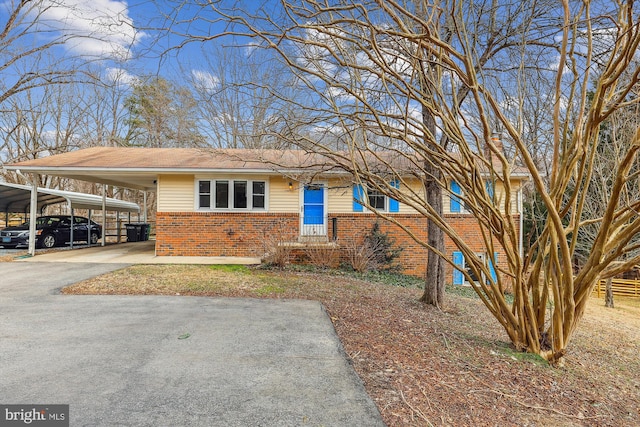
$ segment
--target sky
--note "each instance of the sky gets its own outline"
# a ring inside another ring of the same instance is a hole
[[[58,59],[72,58],[92,61],[92,70],[97,70],[106,81],[117,81],[121,86],[130,87],[140,77],[159,75],[173,82],[212,92],[223,85],[224,73],[239,73],[246,63],[250,48],[248,42],[244,49],[235,50],[234,57],[225,58],[220,46],[231,43],[230,38],[215,38],[226,30],[226,25],[206,6],[193,5],[194,1],[184,0],[38,0],[37,4],[45,5],[37,20],[42,31],[36,32],[40,38],[54,38],[62,35],[73,36],[61,46],[51,50]],[[271,0],[219,0],[225,4],[239,4],[247,10],[261,6],[267,15],[274,10],[278,2]],[[339,104],[350,104],[354,100],[340,86],[327,84],[323,95]],[[319,74],[333,74],[335,61],[316,61],[307,68],[320,67]],[[4,22],[2,14],[7,12],[18,0],[0,0],[0,22]],[[188,43],[177,48],[184,40],[181,34],[196,35],[209,40],[200,42]],[[367,79],[365,74],[363,84],[373,87],[379,86],[377,76]],[[308,30],[307,38],[320,43],[321,34]],[[310,76],[309,81],[311,86],[322,88],[323,82]],[[271,77],[269,83],[281,86],[287,79]],[[421,109],[414,109],[409,112],[420,122],[421,118]],[[264,75],[251,76],[251,81],[260,82]],[[551,61],[547,66],[552,70],[558,66]],[[306,45],[307,52],[314,54],[313,47]],[[0,45],[0,66],[4,54]],[[322,48],[312,56],[322,56]],[[346,75],[343,80],[348,82],[350,76]],[[25,19],[24,25],[29,25],[29,19]],[[340,83],[340,74],[335,78]]]
[[[39,33],[53,37],[63,35],[74,35],[63,46],[54,50],[54,54],[62,58],[72,56],[90,60],[99,67],[107,78],[118,78],[120,83],[129,84],[135,81],[137,76],[158,74],[173,79],[180,73],[190,74],[204,86],[216,85],[217,77],[207,72],[202,61],[202,46],[188,45],[178,50],[170,50],[181,42],[180,36],[171,36],[160,30],[171,25],[176,30],[199,34],[214,34],[223,30],[223,26],[216,22],[208,22],[204,19],[198,19],[198,23],[179,26],[175,25],[176,19],[188,21],[203,11],[183,5],[178,11],[171,0],[158,2],[145,0],[127,1],[103,0],[42,0],[44,7],[38,21],[45,32]],[[0,7],[11,7],[12,0],[0,1]],[[0,9],[0,14],[8,12]],[[212,45],[217,42],[206,42]]]

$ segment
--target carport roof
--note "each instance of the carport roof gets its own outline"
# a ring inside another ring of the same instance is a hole
[[[89,194],[42,188],[38,188],[38,210],[46,206],[58,203],[69,203],[73,209],[83,209],[102,210],[103,196]],[[26,212],[29,208],[31,195],[31,186],[10,183],[0,182],[0,211],[8,213]],[[140,208],[137,204],[116,199],[110,198],[106,198],[106,209],[110,211],[131,212],[139,212]]]

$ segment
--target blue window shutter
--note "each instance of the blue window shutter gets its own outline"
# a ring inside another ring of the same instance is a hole
[[[461,189],[458,183],[454,181],[451,181],[450,188],[451,192],[450,201],[450,213],[461,213],[461,202],[460,198],[455,195],[461,195]]]
[[[393,198],[389,198],[389,212],[399,212],[399,202]],[[400,185],[399,180],[395,180],[390,183],[394,188],[398,189]]]
[[[498,259],[498,254],[494,252],[493,260],[490,257],[488,261],[488,265],[490,272],[491,278],[494,283],[497,281],[497,276],[494,265],[492,264],[494,259],[497,265]]]
[[[485,183],[487,193],[490,199],[494,200],[494,195],[495,191],[494,190],[495,186],[493,181],[491,180],[487,180]]]
[[[355,184],[353,187],[353,199],[354,197],[353,206],[353,211],[356,212],[363,212],[363,206],[357,201],[362,201],[364,197],[364,190],[361,184]]]
[[[453,273],[453,285],[464,285],[464,276],[461,270],[464,266],[464,257],[461,251],[455,251],[452,253],[453,261],[454,265],[459,268],[454,268]]]

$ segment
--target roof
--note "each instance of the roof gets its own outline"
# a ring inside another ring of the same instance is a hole
[[[38,199],[37,204],[39,210],[46,206],[59,203],[69,203],[73,209],[86,209],[101,210],[103,200],[102,196],[66,191],[41,188],[38,188]],[[8,213],[27,212],[29,208],[31,196],[31,186],[0,182],[0,211]],[[106,209],[110,211],[131,212],[139,212],[140,208],[137,204],[116,199],[110,198],[106,198]]]
[[[152,148],[130,147],[94,147],[7,165],[3,167],[8,170],[44,174],[143,190],[155,190],[158,174],[188,174],[219,172],[254,174],[297,174],[305,172],[329,174],[346,174],[345,170],[327,156],[300,150],[234,149],[196,148]],[[388,162],[398,170],[406,170],[410,173],[414,168],[405,154],[390,151],[376,154],[385,158],[382,162],[372,156],[367,161],[368,166],[379,164],[383,169]],[[512,176],[528,176],[525,172],[516,171]],[[345,154],[344,161],[350,163],[349,156]]]
[[[4,169],[45,174],[144,190],[156,190],[155,183],[159,174],[202,173],[214,171],[252,173],[282,173],[312,169],[316,170],[329,169],[326,158],[311,155],[299,150],[266,150],[191,148],[151,148],[129,147],[94,147],[12,164],[4,165]]]

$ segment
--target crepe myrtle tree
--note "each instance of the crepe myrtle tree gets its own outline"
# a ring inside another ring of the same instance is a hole
[[[434,223],[463,253],[469,270],[463,272],[487,308],[503,327],[517,349],[541,355],[551,363],[561,364],[595,282],[619,273],[640,261],[635,252],[633,236],[640,230],[639,201],[620,197],[637,177],[634,166],[640,143],[640,131],[628,137],[612,165],[610,195],[602,210],[590,217],[584,208],[599,146],[601,124],[615,112],[637,102],[638,67],[634,60],[640,40],[637,5],[633,2],[521,2],[491,1],[470,3],[456,0],[435,2],[380,0],[358,2],[282,1],[251,9],[237,7],[237,3],[218,1],[207,5],[219,18],[228,22],[226,35],[272,52],[284,62],[300,90],[287,102],[308,112],[305,123],[291,123],[284,137],[306,150],[321,154],[364,184],[411,207]],[[433,181],[446,194],[451,179],[460,185],[459,201],[475,216],[491,264],[477,256],[467,240],[448,224],[439,208],[430,204],[424,189],[416,190],[406,181],[409,172],[426,183]],[[512,176],[524,169],[530,176],[530,181],[546,211],[543,226],[524,257],[519,249],[519,228],[514,219]],[[548,118],[551,170],[542,170],[530,145],[524,99],[539,96],[552,105]],[[583,263],[574,270],[574,260],[581,229],[599,224]],[[421,244],[452,264],[437,244],[411,235]],[[510,148],[508,156],[491,136],[499,128]],[[487,179],[504,189],[499,195],[488,189]],[[513,303],[504,298],[507,287],[513,290]],[[499,250],[503,255],[498,264],[492,254]],[[496,29],[518,29],[508,35]],[[376,212],[393,223],[395,217]],[[471,277],[487,277],[486,281],[473,281]]]
[[[297,97],[293,100],[278,88],[271,87],[274,99],[286,100],[300,111],[306,111],[303,121],[293,122],[278,137],[309,150],[322,152],[322,145],[338,150],[349,146],[349,141],[366,135],[370,138],[366,150],[402,146],[412,149],[405,139],[425,139],[425,145],[435,144],[447,151],[451,146],[450,136],[438,127],[439,119],[429,106],[429,99],[435,102],[441,94],[447,97],[448,107],[458,113],[470,91],[462,81],[451,79],[452,74],[443,67],[437,66],[439,50],[426,50],[414,41],[427,29],[441,42],[456,44],[454,16],[443,12],[453,6],[468,26],[469,33],[482,34],[473,40],[474,54],[469,56],[470,66],[478,73],[498,67],[506,60],[498,55],[522,44],[522,36],[534,18],[546,13],[546,8],[517,3],[484,2],[473,6],[444,2],[431,3],[415,1],[401,3],[372,1],[358,3],[344,2],[328,5],[316,1],[288,2],[270,2],[267,8],[250,14],[234,8],[224,9],[224,2],[215,2],[214,10],[231,23],[229,34],[252,37],[252,50],[259,46],[275,49],[291,72],[290,78],[298,83]],[[440,307],[444,300],[444,244],[445,234],[436,218],[442,218],[443,180],[442,170],[435,162],[423,162],[424,197],[433,214],[427,216],[428,242],[427,270],[424,293],[420,301]],[[277,11],[282,11],[284,19],[277,18]],[[251,82],[261,86],[265,82]]]

